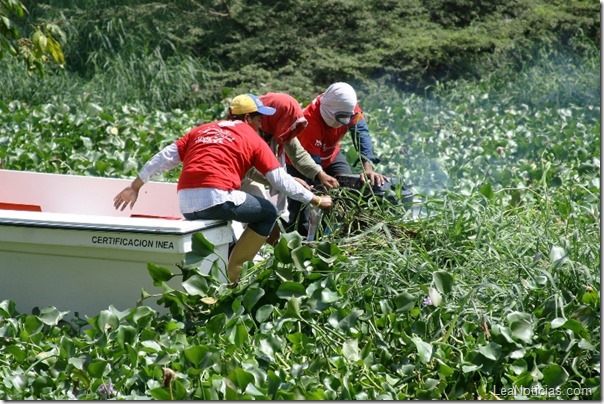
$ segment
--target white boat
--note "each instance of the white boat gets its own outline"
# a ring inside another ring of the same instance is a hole
[[[155,287],[147,269],[147,263],[160,265],[180,274],[178,267],[191,247],[191,236],[200,231],[215,247],[215,253],[227,261],[228,247],[233,238],[233,231],[229,223],[224,221],[185,221],[179,210],[175,183],[149,181],[142,189],[134,209],[115,210],[112,198],[132,180],[83,176],[0,170],[0,301],[9,299],[15,301],[18,313],[29,313],[36,307],[54,306],[59,310],[93,316],[112,305],[120,311],[135,307],[143,289],[151,293],[158,293],[162,290]],[[208,272],[216,256],[211,256],[199,266],[203,272]],[[148,299],[143,303],[157,309],[164,311],[153,303],[157,299]],[[181,287],[176,276],[170,283],[172,287]]]

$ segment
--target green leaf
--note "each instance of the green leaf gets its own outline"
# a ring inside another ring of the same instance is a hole
[[[140,346],[142,346],[141,352],[145,352],[152,353],[157,353],[162,351],[162,346],[155,341],[151,340],[144,340],[140,342]],[[127,347],[131,347],[131,345],[127,345]],[[137,340],[132,341],[135,343],[136,341]]]
[[[7,318],[14,317],[17,315],[16,306],[15,302],[11,300],[4,300],[0,302],[0,316],[3,317]]]
[[[84,136],[80,136],[80,140],[81,139],[83,144],[86,149],[90,150],[94,148],[94,144],[92,140],[88,137]]]
[[[582,337],[589,337],[589,333],[585,327],[578,321],[573,319],[568,319],[568,320],[564,322],[563,327],[567,329],[572,330],[575,335]]]
[[[153,280],[154,285],[159,286],[160,283],[169,281],[174,275],[169,269],[162,267],[152,263],[147,263],[147,269],[150,275]]]
[[[47,388],[52,388],[54,387],[54,383],[53,379],[45,376],[39,376],[37,377],[36,377],[32,384],[33,390],[33,395],[38,396],[42,393],[42,389]]]
[[[265,393],[264,393],[257,388],[253,383],[249,383],[246,388],[244,392],[247,399],[247,397],[253,397],[254,400],[264,400],[268,399],[268,398]]]
[[[360,355],[360,351],[358,345],[358,339],[349,339],[343,343],[342,351],[345,358],[350,361],[355,362],[361,359]]]
[[[515,386],[529,387],[533,384],[535,380],[539,380],[542,376],[533,374],[530,372],[526,371],[517,376],[509,376]]]
[[[298,247],[302,245],[302,243],[303,237],[296,231],[293,232],[282,234],[282,238],[283,238],[287,241],[287,245],[291,251]]]
[[[111,368],[108,366],[109,362],[105,360],[98,359],[94,359],[88,366],[87,370],[90,375],[94,378],[100,378],[104,376],[110,372]]]
[[[225,313],[219,313],[210,318],[210,319],[206,324],[205,328],[209,334],[214,336],[218,335],[222,333],[225,327],[226,321],[227,321]]]
[[[326,304],[334,303],[340,299],[340,297],[338,293],[327,288],[324,288],[321,292],[319,302]]]
[[[286,310],[283,317],[286,318],[301,318],[300,303],[300,299],[299,299],[294,296],[292,296],[288,301],[286,305]]]
[[[121,347],[125,347],[127,345],[131,345],[135,343],[137,334],[137,329],[131,326],[127,325],[122,325],[118,327],[117,340]]]
[[[195,296],[207,296],[208,290],[209,292],[209,287],[207,282],[205,278],[197,274],[195,274],[185,281],[181,283],[183,287],[188,294]]]
[[[58,311],[55,307],[47,307],[42,309],[38,317],[43,323],[47,325],[54,326],[58,324],[69,311],[62,312]]]
[[[277,244],[274,248],[274,254],[277,261],[285,264],[289,264],[293,263],[291,255],[291,251],[289,247],[288,248],[288,243],[285,237],[281,237]]]
[[[294,278],[293,273],[293,268],[290,264],[286,266],[278,266],[275,270],[275,274],[280,281],[283,282],[289,282],[293,281]]]
[[[501,345],[498,344],[493,342],[489,342],[489,344],[487,345],[480,346],[478,350],[482,355],[491,360],[496,361],[498,360],[501,355],[502,349]]]
[[[215,282],[222,283],[223,279],[223,277],[226,277],[226,273],[220,263],[218,259],[213,262],[211,267],[210,274],[211,277]]]
[[[340,328],[347,331],[354,327],[356,323],[359,316],[363,314],[363,311],[354,309],[351,313],[346,316],[335,325],[334,324],[334,328]]]
[[[279,298],[284,299],[288,299],[293,296],[299,297],[305,295],[305,289],[303,285],[299,283],[295,282],[283,282],[279,287],[276,293]]]
[[[506,316],[508,321],[510,324],[514,322],[519,320],[523,320],[530,321],[532,317],[529,313],[515,311],[510,313]]]
[[[257,350],[256,355],[265,359],[271,362],[275,362],[274,353],[275,350],[272,341],[267,338],[260,340],[258,346]]]
[[[531,324],[525,320],[520,320],[513,322],[510,326],[511,331],[513,337],[522,341],[526,343],[530,343],[534,334]]]
[[[40,30],[36,30],[33,34],[31,38],[32,42],[37,49],[42,53],[46,53],[47,47],[48,42],[47,38]]]
[[[200,263],[206,259],[206,255],[201,255],[197,253],[192,251],[189,251],[185,253],[183,261],[185,266],[188,267],[199,267]]]
[[[172,398],[168,389],[162,387],[158,387],[151,390],[150,389],[150,393],[151,397],[159,401],[170,401],[173,399]]]
[[[494,197],[494,193],[492,187],[490,183],[487,183],[480,187],[479,192],[486,197],[486,198],[491,199]]]
[[[209,256],[211,254],[215,252],[215,247],[210,241],[206,239],[202,232],[197,232],[192,235],[192,251],[200,256],[205,257]]]
[[[509,353],[509,357],[512,359],[517,359],[524,358],[526,355],[526,350],[523,346],[522,348],[515,350]]]
[[[586,304],[592,304],[595,306],[599,306],[599,302],[600,298],[598,293],[594,290],[592,290],[583,294],[582,298],[581,296],[581,301]]]
[[[242,296],[238,296],[232,301],[231,306],[232,310],[235,314],[239,315],[243,313],[244,309],[242,306],[242,301],[243,297]],[[233,316],[229,322],[229,323],[237,321],[238,320],[234,317]]]
[[[132,318],[135,323],[141,328],[145,328],[146,325],[153,320],[153,317],[156,311],[147,306],[140,306],[135,308],[132,314]]]
[[[390,300],[386,299],[384,299],[379,301],[379,305],[381,310],[383,314],[389,314],[393,311],[390,302]]]
[[[322,389],[318,389],[314,391],[306,391],[305,395],[304,400],[309,401],[324,401],[325,399],[325,391]]]
[[[328,264],[332,264],[334,262],[340,257],[341,251],[338,246],[334,243],[324,241],[319,243],[316,247],[317,256],[324,262]]]
[[[249,331],[245,324],[239,323],[234,327],[234,331],[230,335],[229,340],[238,347],[242,348],[246,347],[249,339]]]
[[[510,365],[510,369],[514,374],[519,375],[528,370],[528,366],[527,362],[523,359],[517,359]]]
[[[542,371],[543,375],[543,379],[541,381],[544,386],[551,388],[559,386],[565,383],[568,379],[569,375],[565,369],[560,366],[556,364],[550,364],[545,367]]]
[[[18,362],[22,362],[27,357],[26,352],[26,351],[19,346],[15,345],[9,345],[4,348],[4,349],[13,356],[17,363]]]
[[[259,308],[256,312],[255,316],[256,320],[260,323],[262,323],[268,320],[272,314],[274,310],[274,306],[270,304],[266,304]]]
[[[113,313],[109,310],[104,310],[99,313],[97,324],[102,333],[108,333],[117,329],[119,325],[119,319],[117,315]]]
[[[250,313],[254,306],[261,298],[265,293],[264,289],[260,288],[257,286],[253,286],[248,289],[243,298],[242,302],[246,310]]]
[[[229,379],[228,378],[224,378],[224,396],[227,401],[233,401],[241,399],[237,391],[236,385]]]
[[[439,292],[443,294],[447,294],[451,292],[453,288],[454,282],[452,275],[447,272],[443,271],[437,271],[433,273],[433,281],[435,286]]]
[[[419,358],[422,363],[428,363],[432,356],[432,345],[424,341],[418,336],[414,336],[410,339],[415,343],[417,349]]]
[[[44,327],[44,323],[36,316],[27,316],[25,320],[24,329],[27,332],[28,336],[32,336],[40,332],[43,328]]]
[[[469,373],[474,372],[478,370],[482,367],[482,365],[478,366],[479,365],[462,365],[462,372],[465,373]]]
[[[207,346],[197,345],[188,348],[184,350],[184,354],[186,359],[190,362],[197,368],[202,368],[202,361],[207,360],[211,355],[210,348]]]
[[[104,112],[100,112],[99,115],[99,117],[111,123],[115,123],[115,118],[111,114]]]
[[[280,377],[272,370],[269,369],[267,373],[268,391],[269,397],[270,395],[272,399],[274,396],[277,392],[282,382]]]
[[[59,43],[52,37],[47,37],[47,50],[51,55],[53,59],[58,65],[62,67],[65,63],[64,54]]]
[[[176,379],[172,384],[172,389],[174,398],[172,399],[175,401],[182,401],[186,399],[188,394],[187,389],[182,382],[183,381]]]
[[[396,307],[396,312],[405,312],[410,310],[416,305],[417,296],[411,294],[407,292],[403,292],[393,297],[393,302]]]
[[[74,367],[75,369],[82,370],[84,369],[85,361],[86,363],[86,358],[78,358],[72,357],[68,359],[68,363]]]
[[[11,29],[11,20],[7,17],[4,15],[0,15],[0,19],[4,25],[4,26],[7,31]]]
[[[431,378],[427,378],[425,381],[425,389],[428,390],[433,390],[439,383],[439,381],[435,379]]]
[[[439,361],[438,374],[442,377],[440,378],[445,379],[447,378],[455,373],[454,369],[447,365],[446,363]]]
[[[586,350],[595,351],[596,349],[597,348],[588,341],[582,338],[579,342],[578,345],[579,348]]]
[[[228,379],[232,381],[240,390],[244,390],[250,383],[254,384],[254,377],[251,373],[244,370],[240,368],[237,368],[230,372]]]
[[[313,255],[312,249],[308,246],[302,245],[293,250],[291,254],[293,262],[295,266],[298,270],[303,271],[307,269],[306,261],[310,261],[312,259]]]

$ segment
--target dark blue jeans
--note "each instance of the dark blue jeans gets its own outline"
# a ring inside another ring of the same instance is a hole
[[[252,195],[246,193],[246,200],[241,205],[237,206],[232,202],[227,202],[213,206],[207,209],[190,213],[182,214],[188,220],[233,220],[248,224],[248,227],[260,235],[267,236],[271,233],[273,227],[278,217],[278,213],[275,206],[271,202],[266,199]]]

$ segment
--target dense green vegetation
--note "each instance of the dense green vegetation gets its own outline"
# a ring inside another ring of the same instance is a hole
[[[600,397],[600,293],[599,100],[592,84],[598,80],[599,57],[595,49],[590,57],[557,64],[562,54],[551,53],[516,74],[495,73],[478,82],[464,81],[437,86],[430,98],[384,90],[366,97],[366,108],[383,172],[413,182],[418,199],[412,211],[371,199],[360,211],[350,201],[356,195],[334,190],[335,212],[341,212],[338,230],[314,243],[303,243],[295,233],[286,235],[275,248],[265,247],[264,260],[246,269],[241,286],[231,292],[218,280],[218,273],[201,274],[191,269],[183,271],[183,289],[158,288],[149,299],[161,298],[171,313],[164,316],[144,306],[120,312],[110,307],[95,317],[64,323],[64,314],[49,306],[38,313],[20,313],[11,301],[0,302],[0,394],[3,399],[138,398],[173,399],[325,399],[472,399],[515,398],[563,399]],[[0,155],[7,168],[111,176],[130,176],[158,147],[174,139],[195,122],[223,113],[224,104],[201,110],[143,113],[130,106],[115,107],[74,99],[73,105],[48,103],[32,107],[18,101],[1,105]],[[158,285],[180,274],[149,263],[149,272]],[[203,239],[196,239],[196,253],[213,260]]]
[[[412,184],[416,196],[412,210],[374,198],[364,201],[353,191],[332,190],[336,206],[325,216],[333,231],[308,244],[295,233],[286,234],[275,247],[264,247],[261,262],[247,264],[240,286],[231,291],[220,281],[217,266],[209,275],[185,266],[182,273],[150,263],[147,270],[158,286],[146,297],[166,304],[165,314],[143,305],[122,312],[110,307],[93,317],[65,321],[66,314],[50,306],[28,314],[0,296],[0,399],[600,399],[600,113],[599,17],[592,3],[573,1],[433,1],[367,1],[279,2],[273,7],[260,2],[43,1],[31,8],[31,19],[56,16],[67,34],[65,71],[49,65],[44,76],[29,76],[20,61],[5,57],[0,73],[0,161],[8,169],[131,178],[151,155],[195,125],[224,115],[231,88],[244,84],[257,93],[268,89],[294,91],[304,103],[331,81],[345,79],[357,84],[373,136],[379,171]],[[304,60],[284,37],[295,25],[286,16],[297,16],[307,33],[297,39],[313,57]],[[192,256],[213,260],[212,247],[196,234]],[[368,53],[368,65],[348,53],[360,47]],[[175,291],[164,284],[171,278],[182,279],[183,288]],[[354,162],[356,154],[346,139],[347,158]],[[339,28],[332,31],[316,28],[326,21]],[[196,13],[198,4],[205,5],[205,20]],[[165,175],[163,180],[174,181],[178,170]],[[509,14],[511,28],[500,22]],[[270,28],[284,30],[277,39]],[[347,63],[334,64],[335,55]]]
[[[75,93],[81,96],[128,104],[141,103],[165,110],[176,108],[189,109],[200,103],[211,105],[234,93],[247,92],[286,91],[305,103],[334,81],[349,81],[364,95],[383,85],[406,91],[421,92],[431,83],[459,78],[476,78],[502,68],[517,69],[536,55],[536,50],[545,47],[583,49],[600,43],[599,6],[590,0],[463,0],[397,1],[393,0],[251,1],[186,0],[163,2],[144,0],[78,0],[25,1],[30,10],[29,21],[34,22],[43,19],[57,24],[67,35],[64,45],[66,70],[32,89],[19,80],[0,95],[0,99],[33,101]],[[2,83],[13,81],[13,76],[1,75]]]

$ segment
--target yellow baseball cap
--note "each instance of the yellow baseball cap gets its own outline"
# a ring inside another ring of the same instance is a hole
[[[243,94],[235,97],[232,101],[230,105],[231,115],[242,115],[257,112],[263,115],[273,115],[276,111],[276,109],[271,107],[265,106],[259,98],[252,94]]]

